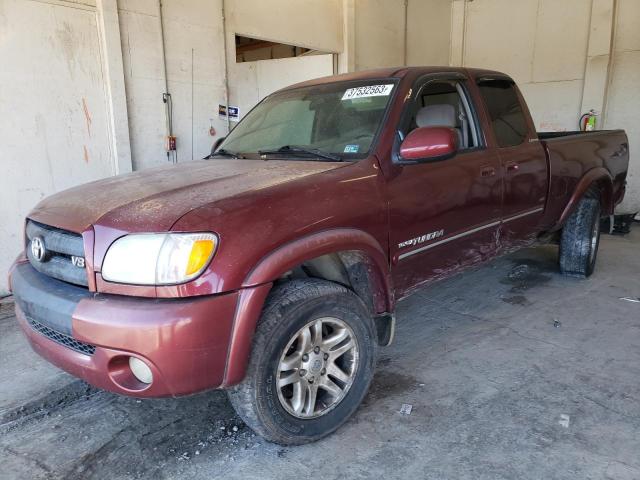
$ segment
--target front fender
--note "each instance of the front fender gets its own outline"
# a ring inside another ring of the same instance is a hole
[[[254,331],[260,316],[264,303],[274,281],[296,266],[304,262],[326,254],[348,251],[360,251],[367,260],[370,277],[373,281],[371,287],[375,302],[375,308],[379,313],[392,311],[394,302],[389,276],[388,260],[382,248],[372,235],[358,229],[332,229],[305,236],[280,247],[261,259],[256,266],[252,269],[243,282],[231,334],[231,338],[223,387],[227,387],[239,383],[245,375]]]
[[[373,291],[380,289],[384,291],[382,298],[385,304],[383,310],[388,310],[392,303],[388,272],[389,270],[387,257],[382,248],[373,236],[361,230],[344,228],[346,229],[333,229],[312,234],[301,238],[282,246],[263,258],[251,271],[243,283],[242,287],[249,287],[274,281],[296,266],[306,261],[323,255],[345,251],[358,251],[364,253],[374,271],[374,277],[377,281]]]

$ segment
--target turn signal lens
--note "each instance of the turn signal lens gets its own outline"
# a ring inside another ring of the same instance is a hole
[[[206,264],[207,264],[211,257],[215,248],[215,241],[212,239],[202,239],[200,240],[196,240],[193,244],[186,269],[185,275],[189,277],[201,271]]]

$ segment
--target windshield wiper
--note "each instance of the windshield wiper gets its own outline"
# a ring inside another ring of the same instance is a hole
[[[258,153],[261,155],[278,154],[286,153],[284,154],[298,154],[302,153],[326,159],[333,161],[342,161],[341,157],[332,153],[323,151],[318,149],[294,145],[286,145],[276,149],[259,150]]]
[[[243,157],[239,154],[235,152],[230,151],[223,149],[218,149],[212,154],[208,157],[221,156],[223,156],[232,158],[237,159],[242,159]]]

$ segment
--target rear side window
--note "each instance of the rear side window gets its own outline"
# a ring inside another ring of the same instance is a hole
[[[506,147],[515,146],[521,144],[527,136],[528,129],[525,117],[513,83],[505,80],[489,80],[479,82],[478,85],[487,108],[494,133],[499,147]]]

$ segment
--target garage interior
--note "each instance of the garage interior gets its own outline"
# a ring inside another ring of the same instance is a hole
[[[382,350],[373,384],[363,406],[343,428],[320,442],[300,447],[280,447],[255,436],[233,412],[223,392],[211,392],[180,399],[138,400],[98,390],[50,365],[32,351],[17,325],[7,281],[8,269],[23,246],[24,217],[41,199],[67,188],[114,175],[201,158],[261,99],[286,85],[323,76],[391,66],[443,65],[494,69],[510,74],[520,87],[539,131],[577,131],[582,114],[595,112],[596,129],[625,129],[631,150],[626,197],[615,213],[632,217],[640,210],[640,122],[640,1],[631,0],[125,0],[0,0],[0,132],[3,174],[0,178],[0,392],[0,478],[287,478],[318,472],[324,478],[598,478],[622,480],[640,478],[640,289],[640,232],[635,224],[624,234],[602,236],[596,273],[587,280],[560,276],[557,265],[557,247],[541,246],[520,251],[421,290],[399,304],[394,345]]]

